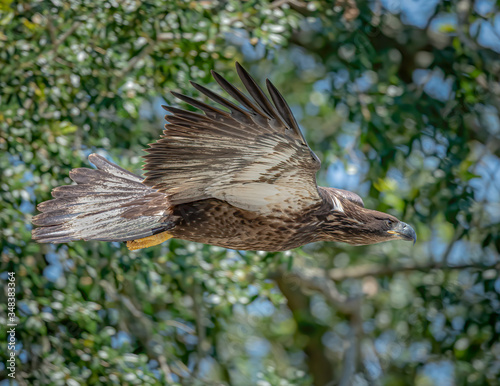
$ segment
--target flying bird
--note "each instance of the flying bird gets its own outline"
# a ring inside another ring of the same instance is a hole
[[[78,240],[123,241],[131,251],[159,244],[171,238],[176,238],[240,250],[284,251],[317,241],[343,242],[355,245],[373,244],[398,239],[416,242],[416,234],[412,227],[391,215],[365,208],[362,199],[355,193],[341,189],[317,186],[316,177],[321,162],[309,147],[285,99],[270,81],[265,81],[270,99],[242,66],[236,63],[236,70],[249,97],[213,70],[213,78],[234,101],[229,100],[195,82],[191,82],[195,89],[227,110],[220,109],[188,96],[172,92],[175,97],[201,110],[204,115],[170,106],[162,106],[168,113],[162,137],[147,150],[144,179],[110,162],[100,155],[91,154],[88,159],[98,169],[78,168],[70,171],[70,178],[77,184],[57,187],[52,192],[53,199],[37,205],[40,213],[31,220],[37,226],[32,233],[33,240],[43,243],[63,243]]]

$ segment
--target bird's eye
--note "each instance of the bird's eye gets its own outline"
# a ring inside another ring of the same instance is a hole
[[[391,220],[386,220],[386,225],[389,227],[391,227],[393,223],[393,221]]]

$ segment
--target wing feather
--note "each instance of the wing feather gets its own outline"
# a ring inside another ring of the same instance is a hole
[[[170,122],[170,118],[176,117],[181,118],[188,121],[196,123],[205,122],[210,122],[210,119],[206,116],[202,114],[197,113],[185,110],[171,106],[162,105],[161,107],[165,110],[171,113],[173,115],[166,115],[164,119]]]
[[[265,114],[249,100],[247,96],[244,94],[215,71],[212,71],[211,73],[216,81],[221,87],[224,90],[237,101],[250,111],[251,111],[255,114],[259,114],[267,119],[271,118]]]
[[[275,109],[267,97],[262,90],[245,69],[238,63],[236,63],[236,69],[239,76],[242,82],[247,90],[253,98],[266,114],[272,119],[279,120],[283,124]]]
[[[237,63],[237,71],[252,100],[217,73],[212,72],[215,80],[240,106],[196,83],[191,82],[197,90],[230,111],[224,111],[185,95],[173,93],[178,98],[203,111],[203,115],[168,106],[163,107],[172,114],[165,117],[169,124],[165,125],[164,137],[147,149],[144,184],[166,194],[173,205],[211,198],[224,200],[237,207],[261,213],[278,213],[286,211],[300,211],[306,207],[320,203],[322,199],[318,192],[315,175],[321,163],[308,146],[289,107],[282,96],[272,84],[268,86],[272,102],[246,71]]]
[[[188,96],[172,91],[171,90],[171,94],[177,98],[205,112],[208,117],[215,120],[221,120],[224,118],[229,118],[229,114],[226,112],[219,109],[213,107],[203,102],[197,100]]]
[[[306,141],[302,134],[294,116],[290,108],[282,95],[272,83],[266,78],[266,83],[267,87],[272,99],[278,110],[280,114],[287,123],[288,127],[292,128],[297,136],[302,139],[302,143],[306,146]]]
[[[248,112],[239,106],[224,98],[215,93],[201,85],[195,82],[191,81],[190,83],[199,91],[214,101],[229,109],[231,111],[231,115],[237,118],[237,120],[247,120],[248,124],[252,122]]]

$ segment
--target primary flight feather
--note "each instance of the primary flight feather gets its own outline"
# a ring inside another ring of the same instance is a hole
[[[338,241],[356,245],[363,245],[398,239],[416,241],[416,234],[412,228],[391,215],[365,208],[362,200],[357,194],[340,189],[317,187],[316,174],[321,162],[308,146],[285,99],[268,79],[266,83],[271,100],[238,62],[235,68],[250,98],[214,71],[214,79],[237,104],[192,81],[197,90],[227,110],[220,109],[182,94],[172,93],[177,98],[201,110],[204,115],[169,106],[162,106],[172,115],[165,115],[167,122],[162,138],[150,146],[145,157],[145,180],[95,154],[88,157],[97,169],[78,168],[70,171],[70,178],[78,184],[55,188],[52,193],[54,199],[40,204],[38,208],[42,213],[33,218],[33,239],[39,242],[60,243],[78,240],[125,241],[129,249],[134,250],[158,244],[172,237],[234,249],[277,251],[286,250],[317,241]]]

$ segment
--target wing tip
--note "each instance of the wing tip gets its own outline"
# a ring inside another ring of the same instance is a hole
[[[235,67],[238,75],[242,80],[250,78],[252,81],[253,79],[248,72],[240,63],[236,61],[235,63]]]
[[[175,91],[170,91],[171,94],[175,97],[180,99],[182,99],[178,97],[183,95]]]

